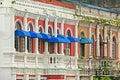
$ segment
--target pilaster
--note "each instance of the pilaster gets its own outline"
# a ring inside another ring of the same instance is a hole
[[[64,35],[64,19],[62,19],[61,26],[61,35]],[[65,44],[61,43],[61,54],[65,55],[64,54],[64,51],[63,53],[64,49],[64,45]]]
[[[99,35],[99,31],[100,25],[98,23],[97,28],[97,51],[96,49],[97,53],[96,51],[97,57],[100,57],[100,42]]]
[[[48,34],[48,20],[49,22],[48,15],[45,19],[45,33]],[[45,53],[48,54],[48,42],[45,42]]]
[[[55,35],[53,36],[57,37],[57,19],[59,18],[55,18],[54,25],[54,33]],[[54,43],[54,53],[57,54],[59,53],[57,51],[58,49],[57,43]]]

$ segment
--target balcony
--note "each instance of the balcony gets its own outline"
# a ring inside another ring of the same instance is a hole
[[[113,76],[118,75],[119,72],[120,74],[119,70],[120,71],[119,69],[118,71],[119,65],[119,61],[118,60],[108,59],[94,59],[96,58],[89,59],[85,58],[87,59],[84,58],[82,59],[78,59],[78,63],[79,73],[81,76],[91,76],[89,75],[103,76],[107,75],[108,76]]]
[[[5,66],[14,67],[26,68],[24,67],[31,68],[52,68],[50,69],[54,68],[61,69],[66,69],[70,68],[73,69],[77,69],[77,66],[75,65],[76,59],[75,57],[62,55],[63,54],[41,54],[25,53],[13,52],[11,53],[4,53],[5,63],[4,67]]]

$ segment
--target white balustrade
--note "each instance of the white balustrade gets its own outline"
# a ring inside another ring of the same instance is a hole
[[[7,64],[9,63],[11,67],[22,67],[37,68],[35,67],[40,68],[61,68],[65,69],[69,68],[76,69],[75,60],[77,59],[74,57],[72,57],[59,54],[40,54],[26,53],[28,54],[24,53],[14,52],[12,53],[5,53],[6,63]]]

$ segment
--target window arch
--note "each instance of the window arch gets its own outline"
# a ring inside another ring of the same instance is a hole
[[[51,53],[49,54],[54,53],[54,43],[48,43],[48,51]],[[53,33],[53,29],[50,25],[48,28],[48,32],[52,37]]]
[[[100,34],[99,37],[100,44],[99,45],[100,53],[100,57],[103,58],[104,57],[104,53],[103,50],[104,52],[103,44],[104,46],[103,42],[102,37]]]
[[[25,37],[19,36],[15,36],[15,50],[20,52],[24,52],[25,50]],[[15,30],[21,30],[22,28],[22,27],[19,21],[17,21],[15,25]]]
[[[28,37],[27,38],[27,49],[29,53],[34,53],[34,49],[35,51],[34,47],[35,49],[34,41],[35,43],[35,39]],[[33,31],[33,27],[32,23],[29,23],[28,26],[28,31]]]
[[[85,57],[85,44],[80,44],[80,55]],[[84,32],[82,31],[80,34],[80,38],[84,38],[85,36]]]
[[[93,42],[93,44],[91,44],[91,56],[94,56],[94,35],[92,35],[91,39]]]
[[[39,53],[43,53],[44,51],[44,41],[42,39],[38,39],[38,49]],[[45,32],[44,31],[42,26],[41,25],[39,28],[39,33]]]
[[[117,38],[113,37],[112,42],[112,58],[115,58],[116,50],[116,39]]]
[[[85,33],[82,31],[80,34],[80,38],[85,38]]]

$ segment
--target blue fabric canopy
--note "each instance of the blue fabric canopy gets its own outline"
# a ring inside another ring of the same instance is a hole
[[[79,39],[72,36],[70,36],[66,37],[71,41],[69,42],[79,42]]]
[[[70,43],[70,42],[67,38],[67,37],[61,35],[57,35],[57,37],[53,37],[50,39],[45,40],[46,42],[50,42],[59,43]]]
[[[42,35],[38,33],[31,31],[29,31],[31,39],[32,38],[42,38]]]
[[[42,35],[42,39],[51,39],[51,38],[50,34],[43,33],[39,33]]]
[[[16,30],[15,32],[15,36],[19,36],[22,37],[26,36],[30,37],[30,33],[26,31],[22,30]]]
[[[83,44],[93,44],[93,41],[87,38],[82,38],[81,40],[80,38],[80,43]]]

